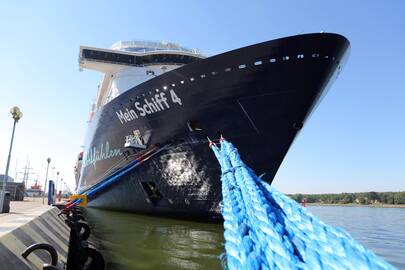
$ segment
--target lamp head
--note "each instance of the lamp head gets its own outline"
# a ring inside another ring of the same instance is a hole
[[[17,106],[15,106],[10,109],[10,113],[11,113],[14,120],[17,121],[21,119],[23,115],[23,114]]]
[[[46,160],[48,164],[51,162],[51,158],[47,158],[47,160]]]

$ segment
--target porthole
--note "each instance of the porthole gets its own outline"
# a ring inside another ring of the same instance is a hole
[[[299,59],[303,59],[304,57],[304,55],[302,54],[298,54],[297,57]]]
[[[281,60],[285,61],[289,60],[289,56],[285,56],[281,58],[283,59]]]
[[[275,58],[271,58],[270,61],[272,63],[276,62],[276,59]]]
[[[247,67],[246,66],[245,64],[242,64],[238,66],[239,69],[243,69]]]
[[[192,77],[191,76],[190,81],[194,81],[194,78]]]
[[[254,62],[254,64],[255,66],[263,64],[262,63],[262,61],[258,61]]]
[[[295,122],[293,123],[293,127],[295,130],[299,130],[302,129],[303,125],[303,123],[301,122]]]
[[[227,68],[223,71],[227,72],[231,71],[231,68],[229,67]]]

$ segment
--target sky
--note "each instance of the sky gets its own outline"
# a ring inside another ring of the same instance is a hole
[[[0,172],[4,174],[13,123],[9,111],[12,106],[19,106],[24,115],[17,125],[9,175],[13,177],[21,171],[28,159],[33,170],[32,178],[44,183],[46,168],[46,158],[51,157],[49,176],[55,179],[57,171],[70,187],[74,187],[73,167],[85,136],[87,115],[102,74],[87,70],[79,73],[78,56],[80,45],[108,48],[116,41],[136,39],[141,40],[172,41],[191,48],[198,48],[208,56],[264,41],[297,34],[325,31],[338,33],[347,37],[351,43],[351,53],[343,71],[302,130],[289,151],[274,180],[274,186],[285,193],[324,193],[370,191],[405,191],[405,29],[404,25],[405,1],[364,1],[328,1],[318,0],[296,1],[103,1],[0,1],[0,71],[1,77],[0,102]]]

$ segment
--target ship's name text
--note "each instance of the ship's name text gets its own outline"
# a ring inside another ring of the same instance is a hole
[[[134,102],[134,108],[129,108],[121,109],[115,112],[119,120],[122,124],[135,120],[139,118],[159,112],[164,111],[169,109],[175,104],[182,106],[182,102],[181,100],[174,91],[175,90],[170,90],[170,98],[168,98],[164,92],[156,93],[153,97],[149,98],[145,98],[143,101],[139,102],[138,101]]]

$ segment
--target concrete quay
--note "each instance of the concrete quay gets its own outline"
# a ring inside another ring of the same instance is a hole
[[[41,215],[52,208],[51,206],[47,205],[47,199],[45,199],[45,204],[42,204],[42,198],[27,198],[23,201],[10,201],[10,213],[0,213],[0,237],[17,228],[27,223],[37,217]]]
[[[42,269],[44,264],[49,264],[51,260],[49,253],[43,250],[37,250],[32,252],[26,259],[21,256],[22,252],[28,247],[33,244],[40,243],[47,243],[54,247],[58,254],[58,262],[57,264],[60,269],[64,269],[67,257],[70,229],[65,223],[62,217],[58,216],[59,210],[55,207],[42,204],[42,198],[29,198],[23,201],[12,201],[10,205],[10,213],[0,214],[0,269],[6,269],[10,270],[17,269]],[[47,198],[44,202],[47,203]]]

